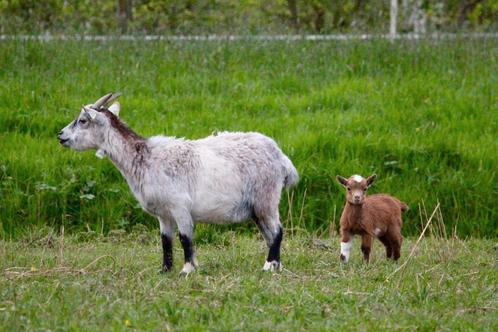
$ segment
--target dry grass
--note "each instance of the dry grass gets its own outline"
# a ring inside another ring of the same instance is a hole
[[[349,265],[341,265],[338,258],[338,238],[318,239],[300,235],[286,238],[283,245],[284,271],[275,275],[260,272],[266,250],[260,237],[252,237],[227,231],[211,243],[198,245],[200,270],[187,278],[179,277],[182,253],[178,246],[175,251],[175,271],[167,275],[157,273],[160,261],[160,246],[155,234],[131,233],[98,238],[84,242],[76,238],[52,235],[52,245],[45,242],[0,242],[0,254],[3,258],[0,263],[0,325],[7,330],[34,329],[98,329],[105,326],[113,330],[132,328],[142,330],[159,329],[264,330],[271,329],[279,331],[294,330],[352,329],[367,330],[403,329],[440,330],[497,330],[498,324],[496,317],[498,305],[497,290],[498,280],[494,242],[487,240],[430,237],[405,241],[400,264],[385,261],[380,241],[375,243],[371,264],[364,265],[357,242]]]

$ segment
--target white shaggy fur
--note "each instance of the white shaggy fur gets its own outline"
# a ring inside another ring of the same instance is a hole
[[[224,132],[196,140],[190,140],[161,136],[142,138],[128,128],[116,117],[119,112],[119,104],[115,103],[108,109],[92,109],[91,105],[84,108],[77,119],[64,128],[59,135],[60,143],[76,150],[96,149],[99,157],[108,156],[123,175],[133,193],[145,211],[157,217],[160,221],[161,233],[171,238],[176,223],[180,234],[192,239],[194,224],[198,222],[222,224],[240,222],[249,219],[255,219],[270,249],[269,260],[279,262],[280,244],[282,237],[278,208],[282,189],[295,185],[298,181],[298,174],[292,163],[283,153],[273,139],[258,133]],[[192,268],[185,265],[184,270],[189,273],[195,269],[191,263]],[[271,250],[272,245],[278,245],[277,249]]]

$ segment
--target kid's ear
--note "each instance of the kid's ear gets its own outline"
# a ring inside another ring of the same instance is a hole
[[[339,175],[337,175],[336,178],[339,183],[343,186],[346,187],[347,185],[348,180],[345,178]]]
[[[370,187],[375,181],[377,176],[376,174],[373,174],[367,178],[367,186]]]

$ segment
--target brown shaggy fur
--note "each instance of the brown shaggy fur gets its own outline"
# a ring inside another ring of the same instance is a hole
[[[349,242],[352,235],[360,235],[362,238],[361,248],[365,261],[369,261],[370,253],[374,237],[376,237],[382,242],[386,249],[386,255],[388,259],[398,260],[400,256],[400,250],[403,238],[401,234],[402,221],[401,212],[408,211],[408,206],[396,198],[385,194],[377,194],[366,197],[367,190],[375,180],[376,175],[373,175],[366,179],[357,176],[353,176],[347,179],[337,175],[337,181],[347,189],[347,198],[340,222],[341,242]],[[346,259],[341,254],[341,260]]]
[[[114,114],[113,113],[109,111],[109,109],[102,108],[98,110],[96,110],[102,113],[110,120],[111,126],[115,128],[126,140],[143,141],[144,139],[130,128],[121,120]]]

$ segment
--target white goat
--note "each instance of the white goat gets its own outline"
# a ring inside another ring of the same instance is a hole
[[[135,133],[118,118],[120,106],[117,102],[105,108],[120,95],[110,93],[90,105],[84,106],[79,116],[61,131],[58,137],[62,145],[80,151],[97,148],[97,157],[108,156],[126,179],[132,191],[144,210],[159,219],[163,251],[163,271],[171,270],[173,262],[172,247],[174,224],[178,227],[180,240],[185,254],[185,262],[181,273],[186,274],[195,271],[196,264],[192,242],[194,223],[201,222],[224,224],[241,222],[250,219],[254,220],[265,238],[269,251],[263,270],[277,270],[281,269],[280,252],[282,233],[278,207],[282,188],[288,188],[298,183],[298,174],[292,163],[282,152],[273,140],[259,133],[221,133],[197,140],[190,140],[159,136],[143,138]]]

